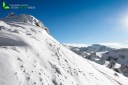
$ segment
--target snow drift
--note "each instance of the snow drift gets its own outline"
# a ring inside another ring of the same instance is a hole
[[[24,23],[24,18],[20,16],[16,16],[14,15],[3,19],[0,22],[0,85],[126,85],[128,84],[128,80],[127,78],[104,67],[87,60],[79,56],[66,48],[57,41],[50,35],[48,34],[47,30],[45,30],[46,27],[44,25],[40,26],[36,24],[34,24],[35,22],[33,19],[29,19],[30,16],[26,15],[24,15],[26,23],[25,21]],[[36,22],[39,22],[36,18]]]

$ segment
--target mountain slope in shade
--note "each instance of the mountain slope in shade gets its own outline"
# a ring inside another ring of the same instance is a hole
[[[31,23],[26,23],[27,22],[29,22],[28,16],[24,16],[26,17],[25,22],[19,19],[20,16],[8,16],[12,18],[8,19],[6,18],[1,20],[3,20],[4,21],[0,21],[0,85],[127,85],[128,83],[128,79],[125,77],[117,73],[102,66],[89,61],[79,56],[66,48],[57,41],[50,35],[48,33],[44,26],[40,27],[39,25]]]

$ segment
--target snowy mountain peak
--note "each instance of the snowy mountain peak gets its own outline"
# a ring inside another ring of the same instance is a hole
[[[14,23],[12,22],[19,23],[29,24],[40,27],[44,29],[49,33],[49,31],[47,27],[45,27],[43,23],[39,20],[34,17],[34,16],[26,14],[15,15],[12,11],[9,15],[8,13],[8,16],[6,18],[2,18],[1,20],[6,22],[9,23],[7,22],[12,23],[10,22]]]
[[[42,22],[34,17],[34,16],[26,14],[15,15],[12,11],[10,14],[9,13],[7,17],[2,19],[3,21],[8,22],[21,22],[28,23],[32,25],[38,26],[43,28],[44,26]]]

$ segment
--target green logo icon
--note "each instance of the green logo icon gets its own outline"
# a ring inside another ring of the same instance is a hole
[[[11,8],[5,4],[7,3],[3,2],[2,5],[3,9],[8,10]]]

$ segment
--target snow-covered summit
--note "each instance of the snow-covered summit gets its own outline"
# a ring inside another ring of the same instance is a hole
[[[33,25],[38,26],[42,28],[46,28],[41,21],[35,18],[34,16],[26,14],[15,15],[12,11],[9,15],[8,13],[8,16],[6,18],[0,19],[6,22],[18,22],[27,23]]]

